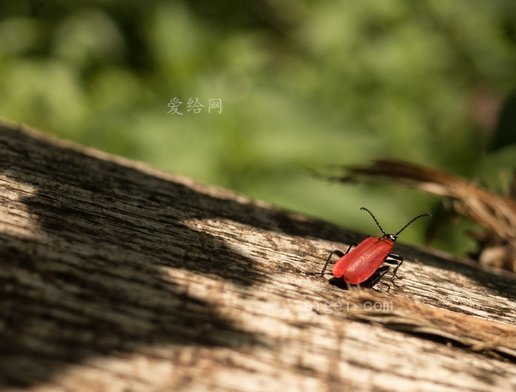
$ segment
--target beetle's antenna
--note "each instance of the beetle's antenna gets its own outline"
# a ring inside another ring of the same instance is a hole
[[[376,218],[372,213],[372,212],[367,209],[368,208],[362,207],[361,206],[360,210],[363,210],[368,212],[372,217],[377,225],[384,235],[388,235],[386,233],[381,226]]]
[[[429,213],[425,213],[417,216],[410,221],[398,231],[395,235],[396,236],[398,235],[412,223],[416,220],[422,217],[429,216],[433,216]]]

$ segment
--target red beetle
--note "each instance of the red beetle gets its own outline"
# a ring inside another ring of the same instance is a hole
[[[384,262],[396,265],[393,272],[392,281],[396,278],[397,271],[403,262],[401,256],[390,253],[399,234],[412,223],[419,218],[426,216],[431,216],[431,214],[427,213],[416,216],[404,226],[395,234],[387,234],[383,229],[373,214],[366,207],[360,208],[371,215],[378,227],[383,233],[383,237],[367,237],[351,251],[351,244],[345,253],[340,250],[335,250],[331,252],[321,272],[322,277],[334,253],[340,257],[331,271],[335,278],[344,280],[344,282],[355,285],[362,284],[372,287],[387,273],[390,268],[389,266],[380,267]]]

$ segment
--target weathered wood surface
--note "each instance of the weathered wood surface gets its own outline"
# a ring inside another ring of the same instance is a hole
[[[0,388],[5,389],[111,391],[142,390],[318,390],[475,391],[516,390],[515,280],[512,276],[481,271],[474,266],[431,251],[399,245],[397,249],[407,260],[400,270],[397,286],[379,285],[377,290],[342,290],[312,273],[318,271],[329,250],[362,239],[359,235],[326,223],[281,211],[234,193],[163,173],[134,162],[54,140],[4,123],[0,128]]]

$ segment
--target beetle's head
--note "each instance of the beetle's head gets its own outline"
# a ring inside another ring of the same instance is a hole
[[[384,237],[389,239],[390,240],[394,242],[397,240],[397,235],[395,234],[386,234]]]

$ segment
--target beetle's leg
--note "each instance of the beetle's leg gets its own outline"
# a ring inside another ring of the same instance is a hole
[[[333,256],[334,255],[340,256],[339,257],[339,258],[344,256],[345,254],[345,253],[338,249],[336,249],[330,253],[326,261],[320,274],[322,278],[329,262]]]
[[[374,273],[372,277],[371,277],[363,283],[361,285],[365,287],[371,288],[390,270],[390,266],[382,266]]]
[[[403,261],[403,259],[400,255],[392,253],[390,253],[387,257],[387,259],[391,259],[391,263],[394,263],[396,261],[401,262],[399,261]]]
[[[333,255],[337,255],[340,258],[349,253],[350,250],[352,246],[356,245],[351,243],[345,253],[338,249],[331,252],[328,257],[322,270],[320,274],[322,278],[329,262],[333,256]]]
[[[395,281],[393,280],[397,278],[397,271],[402,264],[404,260],[403,259],[400,255],[390,253],[385,261],[385,262],[396,265],[393,272],[393,277],[392,275],[391,281]]]

